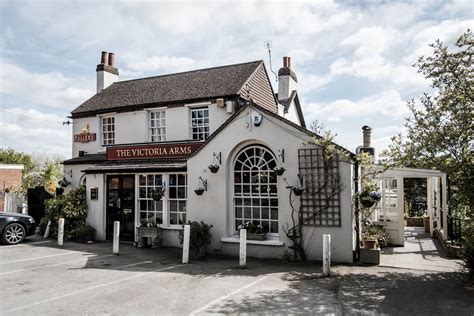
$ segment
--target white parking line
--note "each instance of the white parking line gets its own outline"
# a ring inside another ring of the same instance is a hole
[[[81,253],[76,251],[70,251],[72,252],[68,252],[59,254],[44,256],[40,257],[23,259],[11,261],[5,262],[1,262],[0,265],[13,263],[20,262],[36,260],[52,257],[61,256],[76,253]]]
[[[94,256],[79,259],[77,260],[73,260],[65,262],[58,263],[49,265],[45,265],[37,267],[30,268],[17,270],[7,272],[3,273],[0,273],[0,276],[11,274],[19,272],[29,271],[31,270],[35,270],[43,268],[57,266],[72,263],[87,260],[92,260],[105,257],[113,256],[113,254],[109,254],[107,255],[100,256],[92,257]]]
[[[66,297],[73,296],[77,295],[77,294],[103,287],[108,286],[140,277],[152,273],[164,271],[172,269],[182,265],[175,265],[168,267],[159,269],[145,272],[128,277],[117,280],[110,282],[103,283],[96,285],[90,287],[65,294],[41,301],[24,306],[13,309],[8,311],[9,313],[18,311],[26,309],[43,304],[62,299]]]
[[[46,240],[48,241],[29,242],[26,242],[21,244],[11,245],[2,245],[1,249],[6,248],[16,248],[21,246],[25,246],[38,244],[49,243],[52,241],[50,240]]]
[[[218,298],[199,308],[193,311],[189,314],[189,316],[193,316],[205,310],[211,306],[238,293],[255,285],[263,280],[269,276],[270,275],[266,275],[262,277],[261,277],[254,281],[244,286],[233,291]]]

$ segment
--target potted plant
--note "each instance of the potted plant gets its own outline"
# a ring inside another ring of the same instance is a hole
[[[212,236],[210,231],[213,226],[207,224],[203,222],[192,221],[188,221],[187,225],[190,225],[190,255],[191,259],[198,260],[202,258],[206,255],[206,247],[210,244]],[[182,229],[179,233],[179,239],[181,244],[183,245],[184,233]]]
[[[280,176],[284,174],[282,173],[284,173],[286,169],[282,166],[278,166],[280,167],[275,167],[273,170],[277,176]]]
[[[219,164],[210,164],[208,167],[211,172],[213,173],[217,173],[217,171],[218,171],[220,167]]]
[[[150,197],[155,201],[160,201],[164,195],[164,190],[161,188],[157,188],[150,193]]]
[[[368,208],[373,207],[376,203],[380,201],[381,197],[381,195],[379,192],[371,191],[373,192],[366,191],[362,191],[359,196],[359,200],[362,206]]]
[[[250,240],[258,240],[262,241],[266,239],[266,234],[263,227],[260,225],[249,221],[244,224],[240,225],[238,228],[240,234],[240,230],[245,229],[247,230],[247,239]]]
[[[137,235],[138,241],[137,246],[140,248],[144,248],[148,243],[148,239],[151,239],[151,248],[155,249],[156,245],[155,241],[158,240],[158,244],[160,245],[162,240],[161,232],[161,228],[156,225],[153,220],[142,219],[138,228],[137,226]],[[146,238],[146,240],[143,239]]]

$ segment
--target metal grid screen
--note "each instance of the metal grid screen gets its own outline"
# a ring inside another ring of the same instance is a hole
[[[341,218],[340,195],[341,188],[339,172],[339,160],[337,154],[331,158],[326,157],[325,149],[321,148],[313,148],[311,149],[299,149],[298,154],[299,172],[303,179],[305,190],[301,197],[301,206],[300,210],[302,218],[301,219],[304,225],[316,226],[341,227]]]

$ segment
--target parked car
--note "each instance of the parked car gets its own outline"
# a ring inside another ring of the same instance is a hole
[[[6,244],[12,245],[17,244],[22,242],[26,237],[34,234],[36,229],[36,224],[35,220],[31,216],[18,213],[0,213],[0,223],[1,241]]]

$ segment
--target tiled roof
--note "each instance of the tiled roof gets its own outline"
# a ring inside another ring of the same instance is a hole
[[[86,101],[71,112],[73,117],[78,117],[89,114],[117,111],[133,108],[134,106],[167,104],[185,101],[205,99],[237,95],[246,82],[264,61],[254,61],[251,62],[171,74],[133,80],[123,81],[116,82],[101,92],[98,93]]]
[[[80,156],[73,158],[65,160],[62,162],[64,165],[85,164],[91,163],[94,164],[107,161],[107,158],[105,154],[85,154],[84,156]]]

